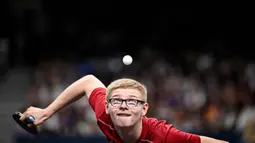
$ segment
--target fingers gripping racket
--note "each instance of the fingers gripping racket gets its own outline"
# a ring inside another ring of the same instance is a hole
[[[24,130],[34,135],[37,135],[38,133],[37,127],[38,126],[34,125],[35,118],[32,116],[27,117],[24,121],[21,121],[20,118],[22,114],[23,113],[17,112],[15,112],[12,116],[13,118],[19,126],[23,128]]]

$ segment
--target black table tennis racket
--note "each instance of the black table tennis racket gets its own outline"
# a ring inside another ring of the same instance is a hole
[[[14,120],[15,120],[17,124],[29,133],[34,134],[32,135],[37,135],[38,133],[37,126],[35,126],[33,122],[34,122],[35,118],[32,116],[30,116],[23,121],[20,120],[20,118],[22,114],[23,113],[17,112],[15,112],[12,116]]]

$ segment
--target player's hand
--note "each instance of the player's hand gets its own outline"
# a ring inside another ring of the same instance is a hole
[[[45,110],[40,108],[34,107],[30,107],[23,113],[22,114],[20,118],[21,121],[23,121],[30,116],[33,116],[35,119],[33,123],[35,126],[36,124],[36,126],[41,124],[49,118],[49,117],[45,111]]]

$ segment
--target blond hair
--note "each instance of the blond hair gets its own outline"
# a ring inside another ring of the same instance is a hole
[[[106,98],[107,100],[110,99],[112,91],[117,89],[124,88],[124,89],[128,88],[133,89],[137,89],[141,94],[144,99],[143,99],[146,103],[147,101],[147,90],[145,86],[141,83],[133,79],[126,78],[122,78],[117,80],[116,80],[111,83],[107,86],[106,93]]]

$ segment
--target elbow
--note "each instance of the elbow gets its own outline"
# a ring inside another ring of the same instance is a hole
[[[229,143],[229,142],[221,140],[216,139],[209,137],[204,136],[200,136],[201,142],[202,143]]]
[[[85,89],[83,88],[87,89],[85,88],[92,83],[93,83],[93,82],[95,78],[95,76],[93,75],[86,75],[82,77],[81,78],[72,84],[76,85],[76,87],[78,87],[82,89]]]
[[[96,77],[92,74],[87,74],[89,75],[86,75],[82,78],[94,78]]]
[[[86,83],[90,83],[88,82],[95,80],[97,78],[93,75],[91,74],[87,75],[86,75],[82,77],[82,81]]]
[[[220,141],[220,143],[228,143],[230,142],[224,141]]]

